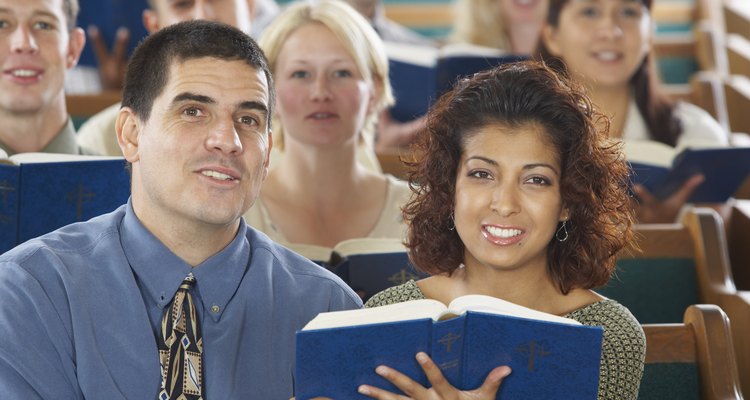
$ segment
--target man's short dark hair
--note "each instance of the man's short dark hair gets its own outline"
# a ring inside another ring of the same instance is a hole
[[[274,86],[266,57],[255,41],[250,36],[235,28],[224,23],[197,20],[182,22],[166,27],[150,35],[140,43],[131,56],[126,75],[122,98],[122,106],[131,108],[143,122],[149,119],[154,100],[162,93],[168,81],[170,68],[174,61],[182,62],[187,60],[208,57],[226,61],[244,61],[250,66],[264,73],[269,92],[268,117],[268,126],[270,130],[271,119],[275,97]]]

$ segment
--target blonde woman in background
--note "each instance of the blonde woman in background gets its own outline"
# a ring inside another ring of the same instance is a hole
[[[531,54],[536,47],[546,16],[549,0],[456,0],[454,30],[450,40],[451,42],[472,44],[500,49],[512,54]]]
[[[271,169],[257,202],[246,215],[248,223],[282,243],[306,244],[330,247],[345,239],[364,237],[403,238],[404,230],[400,209],[411,193],[407,185],[393,177],[374,171],[358,159],[357,150],[370,140],[378,113],[393,103],[388,73],[388,61],[381,41],[366,19],[343,1],[325,1],[294,4],[283,10],[266,30],[259,43],[269,60],[277,91],[277,111],[273,127],[275,147],[283,149],[283,155]]]

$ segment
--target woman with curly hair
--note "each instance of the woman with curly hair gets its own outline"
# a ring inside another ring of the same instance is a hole
[[[536,61],[505,65],[458,82],[453,91],[440,98],[428,115],[428,125],[416,142],[420,156],[410,167],[410,184],[415,194],[405,207],[404,215],[409,224],[408,246],[413,265],[432,276],[391,288],[373,296],[365,306],[371,307],[430,297],[447,304],[457,297],[469,294],[489,295],[544,312],[568,317],[587,325],[604,327],[598,398],[636,399],[645,357],[645,338],[639,323],[624,306],[591,290],[606,284],[614,270],[617,255],[632,239],[633,216],[627,192],[628,168],[618,143],[609,140],[607,119],[598,113],[577,84]],[[417,399],[426,389],[444,395],[457,389],[441,384],[429,389],[417,388],[409,378],[389,368],[379,368],[385,378]],[[479,397],[494,398],[494,391],[484,390],[504,377],[496,368],[489,375]],[[434,384],[441,376],[438,368],[422,355],[417,358]],[[388,398],[384,391],[368,386],[361,389],[374,398]]]

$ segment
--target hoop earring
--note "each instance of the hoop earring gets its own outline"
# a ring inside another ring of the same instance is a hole
[[[455,224],[454,215],[452,212],[449,217],[450,221],[450,225],[448,229],[451,231],[455,230]]]
[[[563,242],[567,240],[569,236],[567,231],[566,224],[567,220],[565,220],[555,233],[555,237],[559,242]]]

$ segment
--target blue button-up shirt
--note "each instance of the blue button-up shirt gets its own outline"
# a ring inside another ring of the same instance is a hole
[[[225,249],[194,268],[175,256],[143,226],[128,203],[112,213],[81,223],[71,225],[26,243],[0,256],[0,394],[6,399],[155,399],[161,382],[156,336],[160,331],[161,318],[184,277],[192,271],[196,279],[193,295],[202,324],[204,356],[204,399],[287,399],[293,395],[294,334],[319,312],[362,307],[359,297],[334,275],[271,241],[264,235],[241,223],[237,236]]]

